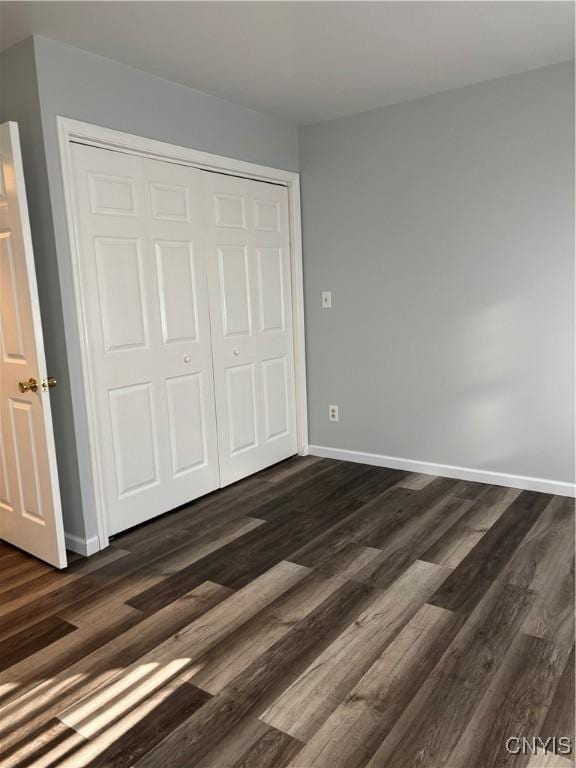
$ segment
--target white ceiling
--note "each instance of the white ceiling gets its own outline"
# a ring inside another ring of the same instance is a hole
[[[2,47],[9,47],[33,33],[57,39],[166,78],[299,123],[310,123],[367,110],[432,93],[570,59],[574,54],[574,6],[572,2],[109,2],[44,2],[1,2]]]

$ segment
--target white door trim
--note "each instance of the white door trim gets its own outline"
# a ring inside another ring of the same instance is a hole
[[[306,454],[308,449],[308,430],[305,354],[303,279],[300,198],[300,178],[298,173],[272,168],[170,144],[59,116],[57,120],[61,164],[72,266],[77,321],[80,335],[82,385],[86,402],[88,428],[91,451],[94,505],[96,509],[99,549],[108,546],[108,534],[105,510],[105,498],[97,436],[98,432],[86,320],[84,312],[84,301],[80,276],[80,252],[78,234],[79,219],[75,201],[71,143],[76,142],[151,158],[283,185],[288,191],[290,226],[290,250],[293,316],[294,355],[296,391],[297,442],[299,454]]]

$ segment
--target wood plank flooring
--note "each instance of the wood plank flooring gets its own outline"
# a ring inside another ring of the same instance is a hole
[[[574,765],[574,753],[566,754],[561,736],[574,742],[574,501],[549,495],[311,457],[296,457],[113,539],[110,548],[89,559],[73,556],[69,569],[59,573],[0,542],[0,765],[4,768],[380,768],[539,768]],[[528,749],[514,754],[505,748],[509,737],[529,740]]]

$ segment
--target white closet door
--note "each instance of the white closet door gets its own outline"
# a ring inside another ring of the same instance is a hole
[[[88,345],[93,375],[91,386],[99,436],[98,453],[102,472],[110,535],[124,530],[213,490],[220,485],[218,463],[207,286],[201,241],[203,222],[203,174],[195,169],[81,145],[74,145],[76,193],[80,226],[81,279]]]
[[[207,250],[220,466],[222,486],[297,453],[294,368],[287,190],[280,186],[213,173],[205,173],[207,196]]]

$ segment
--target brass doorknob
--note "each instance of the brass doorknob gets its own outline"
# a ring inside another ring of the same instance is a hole
[[[56,387],[57,383],[57,382],[56,378],[52,377],[48,377],[46,381],[47,386],[48,388],[52,388]]]
[[[38,383],[36,379],[31,377],[28,381],[19,382],[19,389],[22,394],[28,391],[36,392],[38,389]]]

